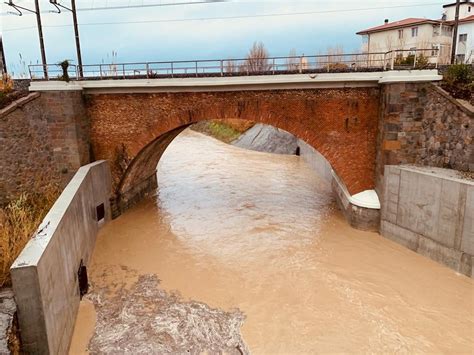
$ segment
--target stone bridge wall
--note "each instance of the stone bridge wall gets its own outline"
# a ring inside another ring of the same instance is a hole
[[[4,204],[26,191],[33,191],[40,192],[51,183],[57,183],[64,187],[80,166],[89,162],[89,125],[82,96],[79,92],[56,92],[54,93],[34,93],[13,103],[0,111],[0,205]]]
[[[251,119],[285,129],[308,142],[326,157],[346,183],[351,193],[375,187],[380,195],[384,166],[411,163],[470,171],[474,170],[474,153],[472,141],[474,126],[472,112],[464,108],[440,89],[429,83],[398,83],[383,85],[381,90],[376,88],[281,90],[269,91],[214,92],[135,94],[118,94],[82,95],[80,91],[52,91],[32,94],[0,112],[0,205],[24,191],[41,190],[50,180],[64,185],[81,165],[95,159],[110,159],[117,187],[122,183],[123,192],[156,184],[145,179],[153,175],[155,160],[159,159],[161,153],[141,157],[135,165],[139,168],[126,179],[122,175],[131,160],[148,144],[153,144],[163,150],[174,133],[169,130],[201,120],[219,118],[238,118]],[[376,156],[376,165],[374,174],[374,156]],[[155,139],[161,135],[160,142]]]
[[[462,104],[447,94],[444,90],[430,83],[399,83],[384,85],[382,91],[381,118],[379,122],[379,127],[377,148],[376,187],[380,197],[382,192],[382,181],[385,165],[413,164],[425,166],[456,169],[457,170],[474,172],[474,112],[466,105]]]

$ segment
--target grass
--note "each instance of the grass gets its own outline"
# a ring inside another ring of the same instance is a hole
[[[200,122],[192,126],[193,130],[206,134],[226,143],[230,143],[239,137],[242,133],[246,131],[254,125],[254,123],[250,121],[243,120],[237,119],[229,119],[227,120],[212,120],[208,121]]]
[[[0,209],[0,287],[10,285],[11,281],[9,269],[12,264],[33,234],[56,199],[59,194],[59,188],[55,186],[50,186],[45,193],[24,193],[4,207]]]

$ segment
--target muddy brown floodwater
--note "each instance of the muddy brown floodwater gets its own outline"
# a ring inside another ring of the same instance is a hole
[[[164,155],[158,169],[159,187],[156,196],[144,201],[107,225],[100,231],[90,267],[91,291],[81,304],[70,353],[215,353],[220,351],[238,354],[312,353],[317,352],[415,352],[472,353],[474,348],[474,284],[472,280],[373,233],[353,230],[343,219],[336,207],[330,190],[299,157],[267,154],[240,149],[188,130],[176,138]]]

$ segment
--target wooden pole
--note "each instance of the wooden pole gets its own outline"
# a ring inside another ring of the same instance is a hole
[[[7,74],[7,70],[5,56],[3,44],[2,37],[1,33],[0,36],[0,56],[1,70],[1,74],[3,75]]]
[[[460,6],[460,0],[456,0],[455,20],[454,28],[453,33],[453,40],[451,58],[451,64],[455,64],[456,49],[458,37],[459,14]]]

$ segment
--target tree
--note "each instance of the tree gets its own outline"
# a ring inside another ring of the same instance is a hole
[[[296,51],[293,47],[289,53],[286,64],[287,66],[287,70],[290,71],[295,71],[299,69],[299,60],[296,56]]]
[[[238,72],[238,66],[235,62],[235,61],[228,59],[230,60],[225,61],[224,66],[224,71],[227,73],[233,73]]]
[[[249,51],[246,57],[245,64],[244,62],[242,70],[254,73],[259,72],[265,72],[271,70],[271,65],[268,60],[269,54],[267,50],[262,42],[254,42],[253,46]]]

